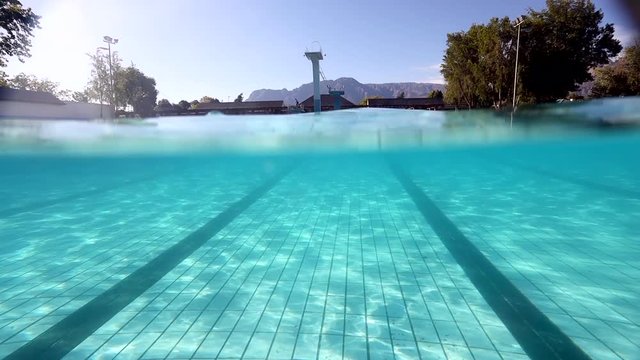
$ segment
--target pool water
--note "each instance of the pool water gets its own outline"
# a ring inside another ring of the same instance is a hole
[[[415,146],[363,151],[212,151],[92,153],[67,151],[4,151],[0,159],[0,357],[63,359],[507,359],[640,359],[640,160],[640,132],[595,130],[573,136],[536,137],[464,146]],[[379,135],[371,144],[380,145]]]

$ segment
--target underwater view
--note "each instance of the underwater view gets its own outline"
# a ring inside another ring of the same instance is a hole
[[[637,359],[640,353],[640,160],[640,98],[621,98],[580,103],[524,107],[517,112],[356,109],[294,115],[170,117],[107,122],[5,120],[0,123],[0,356],[9,359],[266,359]]]

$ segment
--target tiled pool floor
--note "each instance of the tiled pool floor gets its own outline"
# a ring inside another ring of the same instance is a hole
[[[77,340],[65,355],[65,359],[341,359],[525,359],[529,357],[507,327],[488,304],[434,230],[382,158],[344,160],[338,165],[330,158],[307,158],[244,208],[234,212],[211,238],[191,251],[188,256],[135,298],[96,330],[72,335],[73,329],[63,329],[64,335]],[[3,245],[0,263],[0,358],[43,342],[47,330],[130,277],[139,269],[210,222],[226,215],[243,197],[288,166],[275,160],[260,159],[242,164],[218,164],[215,169],[193,168],[178,175],[154,175],[152,180],[132,184],[0,219],[0,238],[16,240]],[[567,251],[566,235],[553,242],[536,243],[533,231],[502,234],[491,226],[504,226],[491,212],[505,205],[465,193],[467,186],[455,173],[450,179],[428,177],[440,164],[432,162],[429,170],[407,163],[408,172],[482,253],[555,324],[592,358],[630,358],[639,353],[638,311],[631,306],[638,298],[638,286],[625,279],[609,298],[596,292],[611,288],[601,282],[619,278],[616,272],[605,274],[607,264],[619,269],[618,263],[595,265],[600,276],[586,275],[568,263],[554,264],[546,256],[548,252]],[[636,276],[637,260],[620,259],[618,252],[598,247],[596,241],[580,253],[608,252],[611,261],[625,261],[627,278]],[[595,301],[575,300],[591,288]],[[610,336],[603,324],[627,336]],[[448,192],[447,182],[457,182],[455,194]],[[495,164],[491,171],[479,166],[477,171],[494,172],[502,166]],[[485,214],[477,214],[468,206],[487,209]],[[575,191],[575,185],[565,184],[564,192]],[[630,243],[627,250],[635,253],[639,248]],[[84,321],[89,323],[98,321],[89,314]],[[487,215],[482,222],[469,221]],[[486,183],[496,189],[503,185]]]

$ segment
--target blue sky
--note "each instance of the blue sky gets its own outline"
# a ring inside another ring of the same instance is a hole
[[[544,9],[544,0],[460,0],[438,1],[419,0],[317,1],[283,0],[194,0],[174,1],[111,0],[97,1],[75,0],[22,0],[23,4],[42,16],[42,29],[35,32],[31,57],[23,65],[16,59],[11,60],[7,72],[11,75],[24,72],[56,81],[64,88],[82,90],[91,72],[87,53],[93,53],[102,43],[102,35],[108,35],[120,39],[115,48],[126,65],[133,63],[148,75],[156,79],[160,98],[167,98],[173,102],[185,99],[190,101],[208,95],[227,101],[242,92],[247,97],[252,90],[263,88],[291,89],[311,80],[311,65],[303,56],[303,52],[320,44],[326,56],[321,65],[328,80],[349,75],[364,83],[397,82],[442,82],[439,67],[446,44],[446,33],[467,29],[472,23],[483,23],[494,16],[519,16],[529,8]],[[629,41],[632,33],[631,21],[613,0],[595,0],[595,4],[605,12],[605,21],[614,23],[620,40]]]

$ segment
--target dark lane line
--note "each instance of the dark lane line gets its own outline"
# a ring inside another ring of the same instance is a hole
[[[104,324],[148,289],[221,230],[278,183],[283,178],[292,171],[294,167],[289,167],[266,181],[192,233],[176,244],[164,251],[148,263],[131,274],[100,295],[77,310],[41,334],[9,355],[6,359],[60,359],[72,350]]]
[[[529,357],[535,360],[560,359],[570,359],[574,360],[591,359],[587,355],[502,274],[475,246],[397,164],[390,163],[391,170],[402,185],[424,217],[485,300],[509,330],[522,347]]]
[[[632,190],[591,181],[561,174],[538,168],[503,161],[497,160],[490,161],[504,166],[509,167],[530,172],[549,178],[552,178],[584,187],[589,189],[608,193],[627,198],[640,199],[640,192]]]
[[[94,189],[71,194],[57,198],[46,200],[33,202],[25,205],[4,209],[0,209],[0,219],[1,219],[27,212],[37,210],[68,201],[76,200],[82,198],[103,193],[108,191],[143,182],[155,179],[158,175],[154,175],[137,179],[124,181],[124,182]]]

